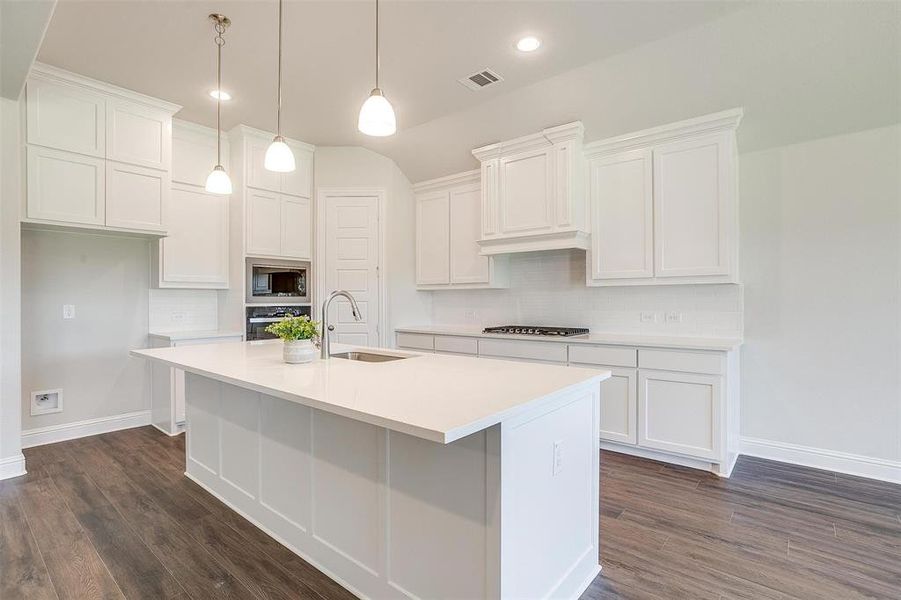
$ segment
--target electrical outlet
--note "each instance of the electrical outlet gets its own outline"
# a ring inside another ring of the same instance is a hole
[[[655,312],[640,312],[640,322],[645,323],[656,323],[657,320]]]
[[[559,474],[562,470],[563,466],[563,440],[559,440],[554,442],[553,447],[553,475],[555,476]]]
[[[186,313],[182,311],[173,311],[171,314],[171,319],[173,322],[180,323],[184,321],[186,316]]]
[[[476,310],[468,309],[464,312],[464,317],[468,320],[472,321],[476,320],[477,316]]]
[[[666,313],[666,323],[680,323],[682,320],[682,313],[673,311]]]
[[[63,315],[63,319],[75,319],[75,305],[71,304],[65,304],[62,311]]]

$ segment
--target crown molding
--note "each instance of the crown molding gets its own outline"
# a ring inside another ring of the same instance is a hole
[[[34,62],[28,78],[76,86],[94,92],[98,92],[125,100],[142,104],[154,108],[164,110],[173,114],[177,113],[182,107],[177,104],[94,79],[39,62]]]
[[[272,141],[276,133],[259,129],[243,124],[238,124],[228,131],[227,136],[239,135],[259,138],[267,141]],[[315,152],[315,146],[311,144],[293,138],[285,137],[286,142],[292,144],[310,152]]]
[[[540,132],[523,136],[510,140],[495,143],[474,149],[472,153],[478,160],[483,161],[506,155],[545,148],[557,143],[573,140],[581,141],[584,134],[584,127],[581,120],[545,129]]]
[[[468,171],[433,179],[420,182],[413,185],[414,192],[419,193],[437,190],[458,185],[471,184],[476,184],[480,183],[480,169]]]

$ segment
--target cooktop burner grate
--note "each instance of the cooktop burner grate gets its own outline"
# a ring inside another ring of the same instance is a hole
[[[554,327],[511,325],[483,328],[483,333],[517,334],[518,335],[555,336],[569,337],[570,336],[587,335],[590,331],[586,328]]]

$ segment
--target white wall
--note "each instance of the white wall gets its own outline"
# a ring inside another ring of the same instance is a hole
[[[129,349],[147,347],[150,262],[150,243],[145,239],[44,231],[22,231],[22,329],[28,333],[22,339],[22,430],[26,430],[149,409],[149,368],[146,361],[128,357]],[[31,417],[29,392],[57,388],[64,390],[64,412]],[[75,319],[62,319],[63,304],[75,304]]]
[[[742,435],[901,462],[901,240],[901,126],[892,126],[741,155],[741,268],[745,287],[745,344],[742,349]]]
[[[511,255],[511,285],[510,289],[429,292],[432,296],[431,321],[436,324],[484,326],[508,324],[532,324],[558,326],[587,327],[594,331],[672,335],[697,335],[727,337],[741,336],[742,287],[735,285],[643,286],[590,288],[585,286],[585,253],[580,251],[556,251]],[[666,323],[664,313],[672,311],[680,313],[683,321]],[[655,313],[656,322],[640,322],[643,311]]]
[[[20,474],[23,467],[20,436],[21,423],[20,392],[20,260],[19,217],[22,190],[21,183],[19,103],[5,98],[0,98],[0,317],[0,403],[0,478]]]
[[[386,191],[386,261],[385,269],[389,307],[387,331],[391,332],[395,327],[428,321],[429,295],[415,291],[415,256],[413,252],[415,229],[414,225],[415,209],[412,185],[391,159],[361,147],[317,147],[315,162],[315,182],[317,190],[323,188],[378,188]],[[393,335],[389,335],[389,339],[393,345]],[[322,301],[321,294],[316,301]]]

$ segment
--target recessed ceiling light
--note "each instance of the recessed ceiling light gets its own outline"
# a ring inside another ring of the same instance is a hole
[[[527,36],[522,38],[517,42],[516,47],[519,51],[524,52],[532,52],[538,49],[541,45],[541,41],[537,38],[533,36]]]
[[[231,95],[222,89],[221,94],[221,101],[227,101],[232,99]],[[215,99],[219,99],[220,95],[220,90],[211,90],[209,93],[210,96]]]

